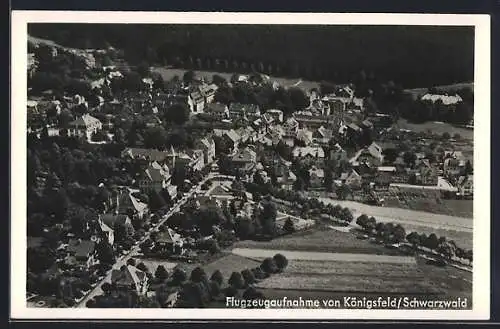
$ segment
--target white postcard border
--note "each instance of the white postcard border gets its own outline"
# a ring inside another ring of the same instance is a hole
[[[17,319],[173,319],[181,320],[209,319],[324,320],[340,319],[387,320],[482,320],[489,319],[490,311],[490,15],[420,14],[359,14],[337,13],[227,13],[187,12],[88,12],[66,11],[12,11],[11,42],[11,233],[11,317]],[[26,112],[27,78],[26,74],[27,58],[27,23],[122,23],[193,24],[309,24],[332,25],[422,25],[475,26],[475,67],[474,164],[475,168],[474,183],[475,188],[473,238],[474,261],[473,286],[473,309],[457,311],[413,310],[290,310],[212,309],[136,309],[132,312],[128,309],[50,309],[28,308],[26,304],[26,171]]]

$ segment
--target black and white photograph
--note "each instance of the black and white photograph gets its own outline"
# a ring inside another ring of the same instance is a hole
[[[489,316],[490,157],[489,18],[483,15],[347,14],[128,13],[14,12],[12,67],[12,217],[12,309],[18,317],[57,318],[270,318],[485,319]]]

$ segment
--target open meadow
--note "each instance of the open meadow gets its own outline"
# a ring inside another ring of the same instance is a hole
[[[307,91],[313,88],[319,88],[319,82],[309,81],[301,80],[303,79],[294,78],[288,79],[290,78],[272,77],[269,78],[273,81],[277,81],[281,85],[287,87],[296,86],[306,91]],[[171,80],[175,76],[182,78],[185,72],[190,71],[186,69],[169,68],[163,67],[153,67],[151,72],[156,72],[161,74],[164,80]],[[198,75],[206,78],[207,80],[211,81],[213,75],[220,75],[228,81],[230,80],[233,73],[219,72],[214,71],[194,70]]]
[[[396,129],[403,129],[410,130],[414,132],[425,132],[429,131],[436,134],[442,134],[446,132],[452,136],[458,134],[463,138],[473,140],[474,136],[474,130],[460,127],[452,125],[447,123],[437,122],[431,122],[421,123],[417,124],[411,123],[404,119],[400,119],[392,126]]]
[[[366,240],[357,239],[354,234],[341,232],[330,229],[316,229],[276,238],[271,241],[255,241],[247,240],[237,242],[233,248],[248,248],[278,250],[303,251],[360,254],[383,255],[402,255],[398,250],[388,249],[383,246],[377,244],[373,244]]]

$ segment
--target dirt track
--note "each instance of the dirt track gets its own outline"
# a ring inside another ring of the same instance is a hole
[[[273,256],[279,252],[291,260],[332,261],[368,262],[402,264],[415,264],[416,262],[415,257],[378,255],[372,254],[335,253],[315,252],[294,251],[282,250],[256,249],[250,248],[236,248],[231,251],[234,254],[250,258],[259,259]]]

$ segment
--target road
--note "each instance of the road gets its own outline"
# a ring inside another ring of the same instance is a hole
[[[140,250],[140,244],[150,238],[151,234],[171,216],[180,209],[195,192],[200,194],[201,190],[201,186],[207,181],[217,177],[230,179],[232,176],[227,176],[216,173],[209,173],[198,185],[193,187],[182,199],[178,201],[176,205],[169,210],[156,225],[149,230],[142,239],[138,241],[130,251],[126,255],[119,257],[113,267],[101,281],[79,302],[75,306],[75,308],[86,308],[86,302],[91,299],[103,293],[101,287],[106,282],[111,282],[111,274],[114,269],[119,269],[122,265],[126,265],[127,261]]]
[[[279,250],[275,250],[252,248],[235,248],[231,250],[233,254],[249,258],[256,258],[261,259],[269,257],[272,257],[278,253],[284,255],[287,259],[292,260],[324,261],[337,261],[360,262],[391,263],[392,264],[415,264],[416,262],[415,257],[403,256],[394,256],[370,254],[338,253],[301,251]]]

